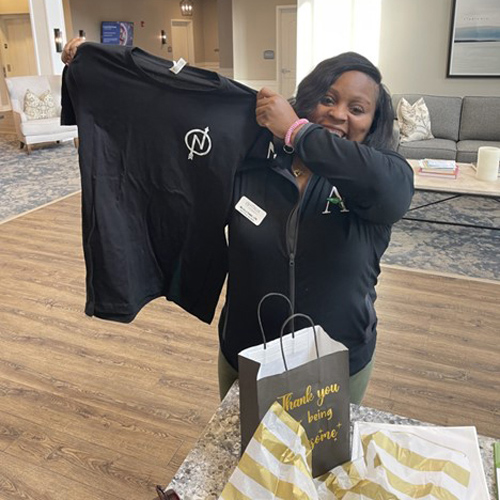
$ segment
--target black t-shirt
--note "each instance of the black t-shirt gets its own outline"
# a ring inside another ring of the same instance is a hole
[[[255,91],[210,71],[187,66],[177,75],[170,70],[173,64],[136,48],[86,43],[80,46],[73,62],[64,70],[62,95],[62,124],[78,124],[80,144],[79,153],[82,188],[83,245],[87,272],[87,291],[86,314],[129,323],[146,303],[159,296],[165,296],[204,321],[211,322],[227,269],[227,250],[223,230],[231,200],[235,171],[245,157],[266,158],[270,137],[268,131],[259,127],[255,120]]]

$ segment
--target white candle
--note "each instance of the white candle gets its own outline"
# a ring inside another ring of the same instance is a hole
[[[500,148],[486,146],[478,148],[478,156],[476,176],[477,179],[487,181],[495,181],[498,176],[500,157]]]

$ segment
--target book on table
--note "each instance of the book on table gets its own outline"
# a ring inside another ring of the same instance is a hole
[[[447,178],[456,178],[458,175],[458,166],[454,160],[445,160],[423,159],[418,162],[419,167],[418,170],[419,175]]]

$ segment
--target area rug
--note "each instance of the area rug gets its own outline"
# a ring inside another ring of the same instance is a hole
[[[500,231],[492,229],[481,229],[442,224],[438,222],[447,222],[495,228],[500,228],[500,203],[498,199],[473,196],[462,196],[408,212],[405,218],[394,225],[390,245],[381,262],[387,264],[493,280],[500,280]],[[417,191],[414,196],[411,208],[446,199],[453,195],[447,194]],[[414,221],[410,218],[426,219],[438,223]]]
[[[29,156],[25,149],[20,149],[16,137],[11,135],[0,135],[0,222],[64,197],[80,190],[80,178],[78,164],[78,155],[72,141],[58,144],[54,143],[33,146],[32,152]]]
[[[500,246],[500,231],[403,220],[394,225],[391,243],[381,263],[485,279],[500,280],[500,264],[498,255]],[[77,152],[72,143],[52,144],[35,147],[31,155],[19,149],[19,144],[14,136],[0,136],[0,221],[8,219],[64,197],[80,189],[80,181]],[[465,196],[410,212],[406,216],[440,221],[471,224],[492,227],[500,227],[500,204],[496,199],[468,196]],[[443,194],[418,191],[413,199],[412,208],[449,197]]]

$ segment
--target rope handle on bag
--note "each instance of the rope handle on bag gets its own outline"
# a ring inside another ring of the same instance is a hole
[[[264,349],[266,349],[266,341],[261,315],[261,307],[264,301],[271,296],[275,296],[280,297],[286,300],[290,308],[290,314],[293,315],[293,307],[291,302],[289,298],[283,294],[276,292],[271,292],[262,297],[262,298],[259,302],[257,309],[257,313],[258,321],[263,340]],[[294,328],[291,335],[294,336]]]
[[[290,317],[286,319],[281,328],[280,337],[280,344],[285,370],[288,371],[288,367],[286,362],[284,350],[283,345],[283,336],[285,327],[289,321],[297,317],[302,317],[310,322],[313,329],[316,352],[318,358],[320,357],[319,352],[317,338],[317,334],[315,326],[313,321],[310,316],[300,313],[294,313]]]

